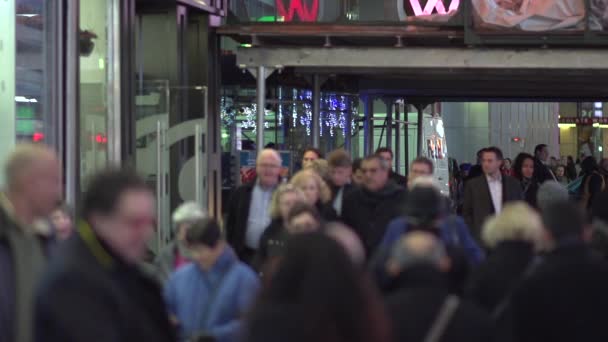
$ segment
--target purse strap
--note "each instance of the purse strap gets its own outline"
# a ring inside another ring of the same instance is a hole
[[[452,295],[448,295],[444,301],[442,306],[424,340],[424,342],[439,342],[441,338],[444,334],[447,327],[454,315],[460,304],[460,299],[456,296]]]

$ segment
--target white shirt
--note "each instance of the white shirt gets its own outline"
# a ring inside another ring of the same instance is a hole
[[[248,217],[245,242],[247,247],[256,250],[258,249],[261,236],[271,221],[269,210],[272,194],[274,189],[263,189],[256,181],[252,194]]]
[[[495,214],[499,214],[502,210],[503,187],[502,184],[502,177],[499,173],[499,177],[492,177],[486,174],[486,177],[495,211]]]

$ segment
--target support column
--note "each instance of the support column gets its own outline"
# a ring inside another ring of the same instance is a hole
[[[15,14],[15,0],[0,2],[0,59],[2,63],[0,70],[0,112],[2,115],[0,118],[0,140],[2,143],[0,146],[0,158],[3,162],[12,151],[14,147],[16,137],[15,126],[16,105],[15,98],[16,80],[15,76],[16,66],[15,62],[16,56]],[[1,174],[0,184],[4,185],[4,174]]]
[[[315,148],[319,148],[320,142],[320,102],[321,100],[320,95],[320,91],[321,85],[320,78],[318,74],[313,74],[313,91],[312,98],[313,102],[311,123],[312,145]]]
[[[365,116],[364,127],[364,155],[370,155],[373,151],[373,143],[374,123],[373,118],[374,108],[373,110],[374,104],[373,106],[374,99],[372,95],[367,95],[364,101],[365,106],[364,111]]]
[[[395,166],[395,170],[398,174],[401,160],[401,134],[400,130],[401,120],[401,115],[399,106],[399,102],[396,101],[391,104],[391,106],[394,106],[394,115],[396,123],[395,136],[394,160]]]
[[[422,155],[423,147],[423,115],[423,111],[425,107],[423,104],[419,104],[415,107],[418,109],[417,128],[417,157]]]
[[[409,174],[409,159],[410,161],[409,152],[409,114],[408,116],[409,110],[409,105],[404,101],[403,111],[404,113],[404,121],[407,122],[403,125],[404,131],[404,149],[405,175],[408,176]]]
[[[393,104],[393,100],[394,99],[390,98],[384,100],[387,109],[386,112],[386,145],[384,145],[390,149],[392,149],[392,136],[393,114],[393,110],[392,106]]]
[[[264,114],[265,106],[266,84],[266,71],[264,66],[257,66],[257,107],[256,142],[258,154],[262,151],[264,147]]]

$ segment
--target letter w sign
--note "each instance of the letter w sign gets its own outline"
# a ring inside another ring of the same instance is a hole
[[[437,14],[444,15],[450,12],[457,10],[459,6],[460,0],[451,0],[449,7],[447,12],[443,0],[428,0],[425,5],[423,10],[419,0],[409,0],[409,2],[412,7],[415,16],[429,15],[433,13],[435,9]]]
[[[285,22],[289,22],[294,21],[295,14],[297,14],[299,21],[306,22],[316,22],[318,17],[319,11],[319,0],[276,0],[276,6],[278,17],[282,17]],[[284,1],[288,2],[288,7],[285,6]]]

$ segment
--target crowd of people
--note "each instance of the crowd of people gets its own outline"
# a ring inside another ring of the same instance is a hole
[[[130,169],[108,168],[91,178],[80,201],[78,216],[62,203],[61,164],[53,151],[42,144],[19,145],[4,164],[6,187],[0,198],[0,342],[61,341],[186,341],[249,342],[298,341],[343,342],[371,341],[436,342],[465,341],[608,341],[608,332],[603,325],[603,313],[608,307],[608,197],[605,187],[608,162],[588,157],[580,162],[580,173],[570,165],[552,164],[546,145],[540,145],[530,154],[521,153],[511,163],[497,147],[485,147],[477,153],[478,164],[470,168],[464,184],[462,205],[456,210],[451,198],[442,194],[434,178],[434,161],[421,156],[412,161],[406,178],[392,168],[393,153],[388,147],[354,162],[345,150],[334,150],[325,157],[313,147],[303,152],[302,169],[286,180],[280,179],[281,159],[277,151],[265,148],[257,157],[255,181],[238,187],[233,193],[224,218],[214,218],[194,202],[184,202],[172,213],[172,241],[150,258],[149,241],[157,228],[154,194],[144,180]]]

